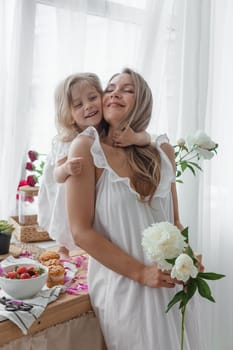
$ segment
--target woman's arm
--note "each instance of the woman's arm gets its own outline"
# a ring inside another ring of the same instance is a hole
[[[66,202],[69,224],[75,243],[83,249],[90,255],[108,268],[139,283],[152,287],[166,287],[170,288],[175,287],[169,273],[158,270],[157,265],[147,266],[126,253],[121,249],[107,239],[100,233],[96,232],[92,227],[94,219],[95,207],[95,167],[90,152],[90,148],[93,141],[87,137],[82,136],[75,140],[70,149],[69,157],[75,157],[80,156],[83,158],[82,171],[79,176],[70,176],[66,181]]]
[[[182,231],[184,228],[182,224],[180,222],[179,212],[178,199],[176,185],[175,181],[173,184],[172,182],[171,189],[173,202],[174,220],[174,224]],[[167,155],[169,159],[170,160],[174,170],[174,174],[176,174],[176,166],[175,161],[174,150],[173,146],[168,143],[164,143],[160,146]]]
[[[180,222],[179,214],[178,199],[176,185],[176,183],[172,183],[171,187],[173,203],[174,217],[174,223],[181,232],[184,228],[182,224]],[[176,166],[175,162],[174,149],[170,144],[165,143],[161,145],[161,147],[167,155],[171,162],[174,170],[175,175],[176,173]],[[197,263],[197,267],[200,272],[202,272],[204,271],[204,267],[202,263],[202,256],[201,254],[197,254],[196,257],[198,262]]]

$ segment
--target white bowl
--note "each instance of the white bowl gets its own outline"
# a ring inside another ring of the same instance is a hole
[[[29,299],[33,297],[42,289],[45,284],[47,280],[48,274],[48,268],[42,264],[33,262],[32,264],[14,264],[4,267],[5,272],[13,271],[15,267],[24,266],[31,266],[40,267],[44,269],[44,273],[36,277],[27,279],[12,279],[0,276],[0,286],[6,294],[7,293],[10,297],[17,299]]]

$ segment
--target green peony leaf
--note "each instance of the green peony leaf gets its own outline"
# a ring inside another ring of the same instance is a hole
[[[182,170],[183,173],[188,166],[187,161],[182,161],[180,165]]]
[[[189,164],[187,164],[187,167],[190,169],[194,176],[196,175],[196,173],[193,167]]]
[[[196,279],[190,278],[188,281],[187,285],[186,286],[186,298],[185,303],[186,305],[191,298],[192,298],[195,293],[197,289],[197,284]]]
[[[173,305],[177,303],[177,302],[184,301],[185,299],[185,295],[184,291],[179,291],[181,292],[176,293],[172,300],[168,303],[167,308],[165,312],[167,313]]]
[[[176,256],[175,258],[169,259],[165,259],[167,262],[173,265],[175,264]]]
[[[183,181],[181,180],[176,180],[177,183],[183,183]]]
[[[205,281],[201,278],[197,277],[199,278],[196,278],[196,280],[198,288],[199,294],[203,297],[213,302],[215,302],[214,298],[212,297],[210,288],[206,281]]]
[[[219,274],[211,272],[199,272],[197,277],[209,280],[217,280],[225,277],[225,275],[221,274]]]
[[[195,167],[201,171],[204,171],[202,169],[197,163],[189,161],[191,162],[188,163]]]
[[[188,227],[184,228],[181,232],[181,233],[187,240],[188,243]]]

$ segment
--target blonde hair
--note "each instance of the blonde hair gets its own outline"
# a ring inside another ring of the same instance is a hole
[[[76,123],[75,123],[71,113],[72,99],[71,89],[75,83],[80,83],[85,82],[96,89],[98,93],[102,95],[103,93],[102,87],[98,76],[93,73],[78,73],[69,76],[60,83],[57,87],[55,91],[55,123],[58,133],[56,137],[60,140],[64,142],[70,142],[82,131]]]
[[[140,195],[142,201],[146,201],[150,203],[153,195],[157,188],[160,180],[161,160],[158,150],[154,146],[150,145],[141,147],[141,146],[132,145],[125,148],[125,150],[129,166],[132,172],[131,180],[135,189]],[[153,99],[151,90],[147,83],[141,75],[129,68],[124,68],[122,72],[114,75],[109,81],[110,82],[116,76],[120,74],[128,74],[131,76],[135,90],[135,104],[133,109],[123,122],[121,127],[131,127],[136,132],[140,132],[145,130],[149,124],[151,117],[153,103]]]

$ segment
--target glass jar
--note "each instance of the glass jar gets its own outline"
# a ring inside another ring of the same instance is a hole
[[[38,202],[38,193],[39,187],[25,186],[21,186],[19,192],[18,213],[19,220],[19,224],[24,225],[33,225],[37,224]]]

